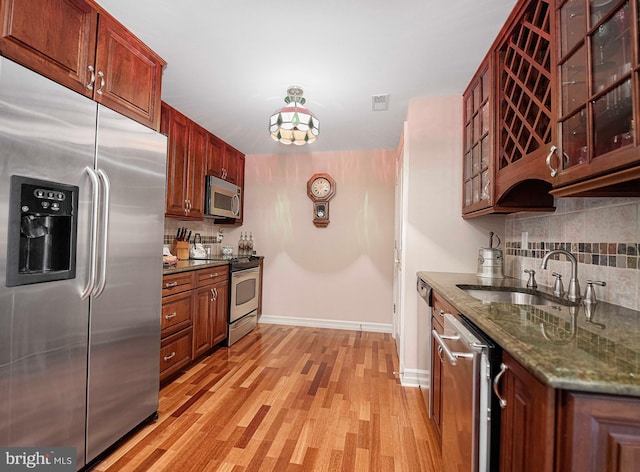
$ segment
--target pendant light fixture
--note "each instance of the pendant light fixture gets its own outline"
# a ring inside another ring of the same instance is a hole
[[[287,91],[287,96],[284,100],[287,105],[273,114],[270,119],[269,129],[272,139],[287,145],[291,144],[302,145],[314,142],[319,134],[319,121],[310,111],[303,106],[306,100],[303,97],[303,91],[302,87],[296,86],[290,86]]]

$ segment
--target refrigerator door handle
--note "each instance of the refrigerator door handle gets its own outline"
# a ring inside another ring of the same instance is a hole
[[[97,243],[99,204],[99,188],[100,184],[96,173],[93,168],[87,166],[85,169],[91,181],[92,185],[91,233],[89,261],[89,271],[87,285],[80,294],[82,300],[87,299],[91,294],[95,286],[97,268],[96,265]]]
[[[109,179],[106,173],[102,170],[98,168],[97,173],[102,182],[103,192],[102,224],[100,229],[101,241],[102,244],[100,258],[101,264],[98,283],[92,295],[97,298],[102,294],[106,285],[107,271],[108,245],[108,237],[109,219],[110,207],[111,187]]]

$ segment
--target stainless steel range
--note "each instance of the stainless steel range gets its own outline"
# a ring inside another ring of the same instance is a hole
[[[260,292],[260,256],[232,256],[229,258],[231,277],[230,282],[229,313],[227,346],[230,346],[257,327],[258,308]]]

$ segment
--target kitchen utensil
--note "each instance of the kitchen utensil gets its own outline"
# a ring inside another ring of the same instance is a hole
[[[498,248],[501,242],[500,238],[493,232],[489,232],[489,248],[480,248],[478,257],[477,276],[487,278],[503,279],[504,277],[503,255],[502,250]],[[497,245],[493,248],[493,243],[494,235],[497,240]]]
[[[190,247],[190,259],[206,259],[207,257],[206,251],[202,242],[200,233],[196,233],[194,237],[194,243]]]

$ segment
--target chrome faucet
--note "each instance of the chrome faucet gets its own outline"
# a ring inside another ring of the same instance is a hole
[[[579,283],[577,274],[578,268],[578,263],[575,255],[570,252],[563,249],[556,249],[546,253],[542,260],[541,268],[546,269],[549,257],[554,254],[564,254],[571,263],[571,278],[569,284],[567,295],[568,300],[575,302],[579,301],[581,297]]]

